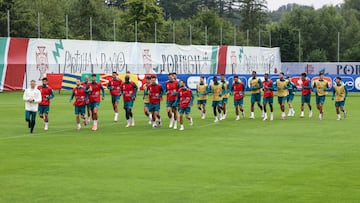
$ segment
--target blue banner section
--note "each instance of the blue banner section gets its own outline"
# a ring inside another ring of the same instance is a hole
[[[333,87],[333,84],[335,84],[335,80],[337,76],[340,76],[342,79],[342,81],[346,86],[349,92],[360,92],[360,76],[355,75],[335,75],[329,74],[331,75],[324,75],[324,79],[328,81],[332,91]],[[200,80],[200,76],[204,76],[208,84],[212,81],[213,77],[216,76],[220,81],[220,75],[207,74],[203,75],[179,74],[177,78],[186,82],[187,86],[192,89],[196,89],[196,85]],[[291,74],[284,77],[290,76],[291,81],[300,89],[302,85],[301,75],[295,74],[297,75]],[[245,85],[246,91],[250,91],[249,82],[251,75],[238,75],[239,77]],[[168,79],[168,75],[164,74],[164,75],[160,74],[156,77],[158,77],[158,82],[164,86],[165,83]],[[320,77],[316,74],[307,76],[311,81],[312,83]],[[233,80],[234,75],[225,75],[225,79],[231,84]],[[275,82],[279,78],[278,75],[270,75],[269,78]],[[257,77],[264,81],[264,76],[259,74]]]

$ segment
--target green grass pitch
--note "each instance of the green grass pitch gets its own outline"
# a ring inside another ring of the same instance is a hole
[[[72,106],[69,102],[69,93],[57,94],[51,105],[49,129],[46,133],[43,129],[43,124],[38,117],[34,134],[30,134],[24,119],[24,105],[21,92],[0,93],[0,202],[360,202],[360,122],[359,93],[350,95],[346,104],[349,116],[346,120],[337,121],[334,104],[330,97],[326,99],[324,121],[317,120],[318,112],[315,107],[313,96],[314,118],[299,119],[300,96],[296,96],[294,101],[296,117],[281,121],[278,104],[275,105],[275,121],[262,122],[258,108],[255,113],[257,117],[254,121],[248,118],[235,121],[232,99],[229,99],[227,120],[214,123],[209,100],[207,118],[201,121],[199,111],[194,107],[191,113],[195,123],[191,127],[185,120],[185,131],[167,129],[169,122],[166,116],[164,101],[161,110],[163,128],[151,129],[143,113],[143,105],[139,95],[134,108],[136,126],[126,129],[123,108],[120,112],[120,122],[114,123],[109,94],[100,106],[98,131],[92,133],[90,125],[77,131]],[[249,95],[245,100],[246,117],[249,112]]]

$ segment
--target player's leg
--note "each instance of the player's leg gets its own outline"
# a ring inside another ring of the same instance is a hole
[[[90,107],[90,103],[87,103],[86,106],[87,116],[86,123],[89,124],[90,124],[91,119],[92,115],[91,108]]]
[[[256,101],[258,106],[262,113],[262,117],[264,117],[264,113],[263,108],[261,104],[261,95],[259,92],[256,96]]]
[[[190,115],[191,108],[189,107],[188,106],[185,110],[185,115],[186,119],[190,120],[189,121],[189,124],[192,125],[193,125],[193,120],[191,116]]]
[[[76,120],[77,126],[77,130],[80,130],[81,129],[80,118],[80,114],[76,114]]]
[[[178,110],[176,106],[173,106],[172,109],[173,121],[174,129],[177,129],[177,121],[178,115],[177,114]]]
[[[239,112],[239,100],[235,100],[234,98],[234,104],[236,119],[234,120],[239,120],[240,119]]]
[[[118,96],[112,96],[112,102],[114,113],[114,122],[117,122],[118,120],[118,106],[120,97]]]
[[[150,113],[149,108],[149,103],[144,103],[144,112],[146,116],[148,119],[148,123],[151,124],[152,122],[152,113]]]
[[[205,119],[206,115],[206,100],[204,100],[202,104],[202,109],[203,109],[202,113],[203,113],[202,119]]]
[[[30,111],[25,111],[25,120],[28,124],[28,128],[31,128],[30,115],[31,114]]]
[[[217,111],[217,103],[218,102],[214,101],[212,103],[214,118],[215,118],[214,122],[218,122]]]
[[[95,131],[97,130],[98,122],[98,102],[92,102],[92,110],[91,110],[92,112],[93,126],[92,130]]]
[[[272,121],[274,117],[273,112],[273,97],[270,97],[269,100],[270,114],[270,121]]]
[[[43,113],[44,121],[44,130],[48,130],[49,115],[50,105],[46,105],[48,106],[43,106],[44,108],[44,115]]]
[[[226,115],[227,111],[226,107],[227,103],[227,98],[223,98],[222,104],[222,108],[223,114],[222,119],[226,119]]]
[[[264,114],[263,121],[267,120],[267,107],[266,109],[267,103],[268,103],[267,98],[264,97],[263,100],[263,108]]]
[[[251,97],[251,112],[250,119],[254,119],[255,118],[254,114],[254,110],[255,98],[255,94],[252,94]]]
[[[184,108],[179,108],[179,113],[180,127],[179,131],[180,129],[180,131],[184,130],[183,119],[183,115],[185,111]]]
[[[35,125],[36,116],[36,112],[32,112],[31,110],[30,115],[30,133],[34,133],[33,132]]]
[[[130,118],[131,126],[135,126],[135,122],[133,112],[132,113],[133,106],[133,102],[135,101],[130,101],[129,104],[129,109],[128,107],[129,111],[129,114]]]

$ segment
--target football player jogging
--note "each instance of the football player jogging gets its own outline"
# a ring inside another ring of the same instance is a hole
[[[25,119],[28,124],[28,128],[30,129],[30,133],[34,133],[33,132],[35,126],[36,118],[36,114],[38,110],[38,105],[41,101],[42,98],[40,90],[37,89],[35,80],[31,80],[30,85],[30,87],[25,90],[23,95],[23,99],[25,103]]]
[[[209,86],[208,87],[208,93],[212,93],[212,97],[213,101],[212,100],[213,113],[215,118],[214,122],[218,122],[219,120],[219,116],[218,118],[217,113],[221,114],[222,110],[222,97],[225,91],[224,92],[224,87],[222,83],[218,81],[217,77],[215,76],[214,75],[213,80]]]
[[[265,122],[268,118],[267,113],[267,104],[269,104],[270,110],[270,121],[274,120],[273,119],[273,99],[274,95],[273,90],[274,92],[274,86],[273,81],[269,79],[269,74],[267,73],[264,74],[263,88],[264,93],[263,96],[263,101],[264,117],[263,119]]]
[[[222,74],[220,76],[220,81],[223,85],[224,87],[224,91],[225,91],[223,95],[222,105],[223,113],[224,114],[220,115],[220,120],[226,119],[226,115],[227,109],[226,111],[226,106],[228,102],[229,92],[230,92],[229,89],[229,85],[228,81],[225,80],[225,76],[226,75]]]
[[[304,105],[305,103],[308,105],[309,111],[309,118],[311,118],[313,113],[312,114],[311,97],[311,92],[312,86],[311,88],[311,83],[310,79],[307,78],[307,74],[306,73],[302,73],[301,76],[301,84],[302,82],[301,90],[302,94],[301,99],[301,113],[300,118],[304,118]]]
[[[190,125],[193,125],[193,121],[190,115],[191,107],[193,104],[194,96],[191,90],[192,89],[187,88],[185,84],[185,81],[181,80],[180,83],[180,88],[177,95],[178,96],[177,101],[178,99],[177,103],[179,104],[179,111],[180,129],[178,130],[184,130],[184,127],[183,122],[184,124],[183,118],[184,113],[187,120],[188,119],[190,123]]]
[[[172,128],[177,129],[177,121],[176,123],[177,117],[177,108],[178,106],[176,102],[177,98],[177,91],[179,88],[179,83],[174,79],[174,75],[172,73],[168,75],[169,80],[165,82],[165,86],[167,102],[166,101],[167,109],[167,113],[170,120],[169,128]]]
[[[44,120],[44,130],[48,130],[48,125],[49,119],[48,115],[50,110],[50,100],[54,98],[55,96],[53,91],[51,87],[48,86],[48,82],[47,78],[43,78],[42,81],[43,84],[40,86],[38,86],[39,91],[40,90],[42,98],[42,100],[39,104],[39,114],[40,118]]]
[[[297,91],[297,86],[291,81],[291,77],[289,76],[287,76],[287,80],[289,81],[289,89],[288,87],[289,94],[287,98],[288,107],[289,107],[288,117],[292,117],[295,116],[295,112],[293,106],[293,100],[295,95],[296,89]]]
[[[118,78],[118,74],[115,72],[112,73],[112,78],[109,82],[107,88],[109,89],[111,96],[113,109],[114,111],[114,122],[117,122],[118,120],[118,105],[120,100],[121,92],[121,88],[122,80]]]
[[[146,83],[143,85],[144,93],[143,99],[144,103],[144,112],[145,114],[148,119],[148,123],[151,124],[152,124],[152,115],[149,110],[149,105],[150,99],[148,94],[145,94],[145,93],[147,90],[149,85],[151,85],[151,76],[146,76]]]
[[[105,95],[103,85],[102,87],[101,83],[96,81],[96,74],[92,74],[92,80],[90,84],[89,82],[88,89],[85,91],[89,92],[89,107],[90,109],[93,122],[93,125],[92,130],[95,131],[98,129],[98,110],[100,106],[100,101],[103,100],[104,100]],[[101,90],[101,94],[100,96],[100,92]]]
[[[278,102],[280,106],[281,112],[281,118],[283,121],[286,117],[285,110],[285,105],[287,98],[287,97],[289,93],[288,89],[289,87],[289,81],[284,78],[284,74],[282,71],[279,75],[279,79],[276,80],[276,85],[275,85],[277,89],[278,98]]]
[[[345,102],[348,94],[348,91],[346,87],[341,81],[341,77],[337,76],[339,77],[336,77],[336,83],[334,87],[333,95],[332,96],[332,100],[335,100],[335,105],[337,116],[337,120],[341,120],[341,118],[340,111],[344,113],[344,118],[346,118],[347,114],[347,113],[344,107],[345,106]]]
[[[319,120],[322,120],[324,111],[323,107],[329,86],[328,82],[325,80],[324,79],[324,74],[325,73],[321,72],[319,74],[319,79],[314,82],[314,86],[313,87],[316,94],[316,102],[317,108],[319,111]]]
[[[200,77],[200,81],[196,86],[197,104],[198,109],[201,111],[201,119],[205,119],[206,115],[206,111],[207,95],[207,89],[208,85],[205,83],[205,79],[204,76],[202,76]]]
[[[84,125],[88,124],[87,123],[87,119],[85,115],[86,102],[88,99],[87,93],[85,88],[81,85],[81,83],[80,79],[77,79],[76,82],[76,87],[73,88],[72,94],[69,101],[70,103],[75,97],[75,101],[73,104],[75,107],[75,111],[77,127],[77,130],[81,130],[80,117],[84,120]]]
[[[153,128],[160,127],[162,124],[161,118],[159,113],[160,109],[160,103],[162,99],[162,96],[164,92],[162,87],[161,85],[156,83],[156,76],[151,76],[151,84],[147,87],[147,91],[144,92],[146,93],[144,94],[149,95],[149,110],[151,114],[152,112],[152,118],[153,124],[152,126]]]
[[[90,124],[91,114],[89,102],[89,96],[86,102],[86,109],[87,115],[86,124]],[[83,83],[82,81],[82,86],[87,90],[88,88],[89,83],[90,85],[89,81],[89,77],[86,75],[85,74],[84,81]]]
[[[127,75],[125,77],[125,82],[123,82],[121,86],[121,90],[123,94],[124,106],[125,114],[127,122],[127,123],[126,127],[135,126],[135,122],[134,117],[132,111],[133,105],[135,100],[138,87],[137,86],[133,81],[130,81],[130,77],[131,76]]]
[[[239,112],[239,108],[240,109],[243,119],[245,116],[244,110],[243,107],[243,99],[245,96],[244,90],[245,88],[243,83],[239,78],[238,76],[234,76],[234,80],[232,84],[230,89],[234,96],[234,103],[236,118],[236,120],[240,120]]]
[[[251,98],[251,112],[250,119],[254,119],[255,118],[254,113],[254,107],[255,101],[262,112],[262,117],[264,117],[264,112],[262,107],[260,103],[261,103],[261,89],[263,88],[262,84],[261,79],[257,78],[257,74],[256,71],[253,71],[252,73],[252,77],[250,80]]]

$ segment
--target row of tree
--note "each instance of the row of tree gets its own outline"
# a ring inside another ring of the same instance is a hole
[[[307,7],[291,4],[284,6],[273,12],[268,12],[266,0],[126,0],[0,0],[0,36],[7,36],[8,10],[10,11],[10,36],[15,37],[27,37],[34,38],[38,37],[47,38],[60,38],[104,40],[154,42],[165,43],[190,44],[228,45],[280,47],[283,61],[291,62],[302,61],[360,61],[360,4],[355,0],[345,0],[344,5],[327,7],[317,10]],[[90,33],[90,20],[92,29]]]

